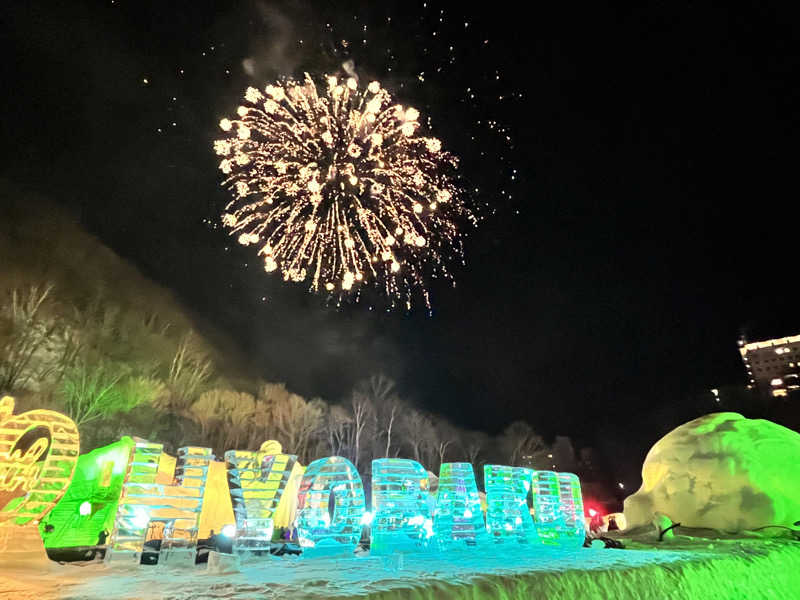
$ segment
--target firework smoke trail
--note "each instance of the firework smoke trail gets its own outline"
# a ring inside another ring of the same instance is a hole
[[[454,178],[458,162],[436,138],[421,136],[418,110],[394,104],[389,93],[374,81],[361,91],[355,78],[328,77],[319,86],[307,73],[302,82],[291,80],[265,87],[265,92],[249,87],[235,119],[223,119],[219,125],[228,136],[213,143],[215,152],[222,157],[219,167],[227,177],[223,183],[234,195],[221,220],[242,245],[258,245],[267,272],[279,271],[287,281],[310,281],[310,290],[341,297],[358,295],[363,285],[374,285],[384,290],[392,307],[399,298],[410,308],[415,291],[420,292],[429,309],[431,304],[425,281],[430,277],[453,278],[446,264],[463,256],[461,235],[456,223],[476,225],[476,217],[466,205]]]

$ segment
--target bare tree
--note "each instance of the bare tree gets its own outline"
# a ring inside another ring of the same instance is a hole
[[[329,407],[327,414],[327,439],[329,449],[332,455],[339,456],[345,453],[349,427],[351,426],[352,420],[348,412],[344,407],[337,405],[333,405]]]
[[[211,360],[195,348],[191,331],[181,340],[171,363],[166,382],[168,388],[170,392],[169,403],[170,410],[179,415],[186,416],[191,405],[201,392],[202,388],[211,376],[213,367]]]
[[[504,449],[510,465],[514,466],[519,465],[524,456],[531,456],[538,451],[545,447],[543,439],[531,428],[529,424],[523,421],[515,421],[508,426],[501,435],[500,439],[501,445]]]
[[[438,462],[440,468],[444,461],[444,458],[447,452],[447,448],[452,444],[452,440],[440,440],[437,445],[436,450],[437,450]]]
[[[24,386],[33,374],[30,369],[33,359],[37,352],[44,349],[50,337],[56,329],[55,323],[45,318],[42,309],[54,286],[49,285],[43,288],[34,285],[25,293],[13,288],[7,301],[0,308],[0,390],[11,391],[19,386]]]
[[[427,467],[427,460],[430,456],[430,450],[434,446],[435,434],[433,423],[430,417],[421,411],[412,408],[405,413],[404,418],[404,432],[412,450],[414,459]]]
[[[393,401],[389,407],[387,418],[385,420],[385,433],[386,441],[384,457],[388,458],[390,453],[392,442],[392,433],[398,409],[398,403]]]
[[[361,438],[370,416],[374,409],[369,398],[359,394],[354,394],[350,404],[352,419],[351,428],[350,426],[353,455],[352,453],[353,464],[358,471],[359,466],[361,449]]]
[[[239,449],[242,439],[249,439],[249,433],[253,426],[256,404],[252,395],[225,389],[213,389],[203,393],[192,405],[189,412],[189,417],[201,426],[201,434],[206,443],[212,446],[218,456],[222,456],[226,450]]]
[[[59,394],[63,402],[65,412],[69,415],[78,426],[103,418],[107,418],[117,413],[128,412],[138,405],[152,402],[163,387],[160,382],[142,377],[126,377],[122,366],[105,363],[88,364],[84,361],[80,361],[66,370]]]
[[[392,450],[392,436],[400,406],[400,401],[396,392],[395,382],[382,374],[374,375],[358,384],[354,391],[354,397],[368,400],[372,408],[371,413],[373,420],[372,426],[374,430],[372,438],[372,456],[381,456],[388,457]]]
[[[488,435],[482,432],[474,431],[463,432],[459,439],[461,447],[467,459],[474,467],[478,467],[478,458],[487,446],[489,440]]]
[[[303,458],[307,456],[311,440],[321,426],[324,413],[324,402],[318,398],[308,402],[300,396],[289,392],[283,384],[267,384],[262,386],[261,393],[267,404],[272,415],[275,427],[286,450]]]

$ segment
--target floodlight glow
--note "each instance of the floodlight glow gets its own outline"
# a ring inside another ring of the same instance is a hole
[[[147,526],[150,520],[148,513],[144,512],[138,512],[136,516],[132,518],[132,523],[139,528],[143,528]]]
[[[236,528],[233,524],[229,524],[222,527],[221,533],[224,537],[231,538],[235,536],[236,532]]]
[[[91,512],[91,503],[87,501],[84,501],[79,507],[79,514],[82,516],[86,516],[90,514]]]

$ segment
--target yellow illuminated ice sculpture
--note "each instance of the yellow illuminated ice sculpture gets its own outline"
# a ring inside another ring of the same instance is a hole
[[[236,532],[233,543],[235,554],[269,552],[274,526],[274,517],[297,461],[297,456],[283,454],[280,443],[273,441],[264,442],[259,451],[232,450],[225,453],[226,464],[230,494],[236,522]]]
[[[203,447],[183,447],[179,449],[173,476],[165,482],[161,464],[166,458],[161,443],[137,442],[132,448],[118,509],[105,560],[109,562],[140,562],[146,541],[160,539],[159,564],[194,564],[199,521],[210,464],[214,458],[211,449]]]
[[[64,494],[72,478],[79,454],[79,435],[75,423],[67,416],[48,410],[33,410],[13,416],[14,399],[6,396],[0,399],[0,565],[15,562],[30,564],[47,559],[38,529],[38,523],[55,505]]]

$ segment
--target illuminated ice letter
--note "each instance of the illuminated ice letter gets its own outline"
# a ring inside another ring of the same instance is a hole
[[[397,551],[413,551],[423,548],[432,534],[432,523],[429,506],[427,501],[429,494],[429,481],[427,473],[420,463],[409,459],[386,458],[372,460],[372,509],[373,513],[370,551],[372,555],[387,554]]]
[[[433,530],[440,548],[445,549],[458,546],[474,546],[488,541],[488,539],[473,469],[471,463],[442,463],[440,470],[433,525]]]
[[[130,562],[139,562],[146,541],[160,539],[159,564],[194,564],[198,529],[198,522],[202,507],[209,466],[214,457],[209,448],[197,447],[183,447],[179,448],[172,485],[159,482],[159,463],[166,459],[161,444],[138,442],[131,449],[131,453],[106,557],[107,562],[123,560]]]
[[[538,536],[542,543],[548,545],[561,545],[566,522],[564,515],[561,509],[561,495],[558,474],[551,471],[535,471],[533,477],[533,490],[534,520]]]
[[[225,453],[226,465],[231,499],[236,522],[236,533],[233,543],[233,551],[238,554],[255,551],[269,551],[273,531],[273,515],[281,499],[297,459],[296,455],[271,454],[261,451],[251,451],[233,450]]]
[[[562,540],[562,546],[578,548],[583,546],[586,534],[581,486],[577,475],[570,473],[558,473],[561,512],[564,518]]]
[[[502,543],[530,544],[538,541],[534,524],[527,501],[532,485],[533,469],[498,465],[484,465],[484,472],[487,507],[486,526],[490,539],[495,542]]]
[[[19,565],[47,562],[47,556],[38,529],[39,522],[55,505],[64,494],[72,478],[79,454],[79,434],[74,422],[68,417],[49,410],[34,410],[13,416],[14,400],[10,397],[3,397],[0,401],[0,566],[10,563]]]
[[[359,474],[351,462],[343,457],[334,456],[313,461],[307,468],[303,476],[298,493],[298,510],[296,520],[298,538],[305,556],[336,554],[349,554],[353,552],[360,539],[362,528],[361,522],[365,509],[365,503],[363,487]],[[334,500],[334,514],[330,515],[329,508],[332,493]]]

